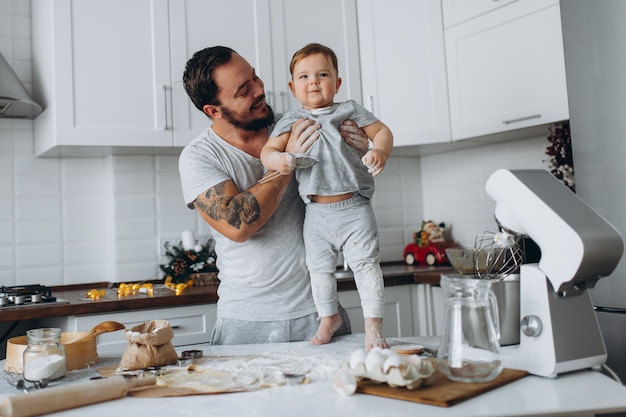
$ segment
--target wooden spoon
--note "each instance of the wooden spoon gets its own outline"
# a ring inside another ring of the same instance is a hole
[[[70,344],[82,342],[98,336],[98,335],[109,332],[125,329],[124,325],[118,322],[112,321],[105,321],[98,324],[93,328],[85,335],[79,338],[65,344]]]

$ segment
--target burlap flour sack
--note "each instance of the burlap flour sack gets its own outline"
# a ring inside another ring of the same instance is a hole
[[[173,330],[169,322],[165,320],[153,320],[141,324],[125,331],[125,336],[128,342],[128,344],[122,357],[118,369],[121,370],[136,370],[151,367],[167,365],[176,362],[177,358],[177,354],[171,342],[174,336]]]

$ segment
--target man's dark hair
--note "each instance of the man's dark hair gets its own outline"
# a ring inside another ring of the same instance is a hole
[[[214,70],[227,63],[231,60],[233,53],[237,53],[232,49],[224,46],[214,46],[198,51],[187,61],[183,75],[183,82],[185,90],[196,108],[203,112],[203,105],[221,105],[217,98],[218,88],[213,77]]]

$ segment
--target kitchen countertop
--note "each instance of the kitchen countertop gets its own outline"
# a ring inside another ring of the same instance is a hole
[[[389,414],[406,416],[415,415],[458,417],[591,415],[598,413],[626,411],[626,387],[596,371],[585,370],[562,375],[553,379],[534,376],[529,376],[449,407],[442,407],[380,397],[358,393],[350,396],[339,395],[333,389],[331,383],[333,371],[328,371],[326,375],[309,384],[297,385],[287,385],[247,392],[162,398],[145,398],[129,397],[51,414],[56,417],[129,415],[180,416],[232,415],[271,417],[288,415],[311,416],[340,416],[378,417]],[[176,350],[201,349],[205,357],[215,356],[228,357],[235,355],[260,355],[271,357],[276,362],[287,363],[302,360],[335,363],[339,360],[348,360],[352,352],[363,345],[363,333],[336,338],[334,342],[326,345],[316,346],[303,342],[257,345],[211,346],[206,344],[183,347]],[[437,346],[437,338],[413,338],[389,338],[391,344],[400,342],[417,343],[430,347]],[[74,381],[65,383],[79,383],[97,375],[96,369],[73,371],[67,376]],[[10,395],[23,395],[5,381],[0,379],[0,399]],[[102,361],[116,364],[119,359],[109,358]],[[4,361],[0,361],[0,367],[4,367]]]
[[[217,292],[217,286],[194,286],[185,290],[181,295],[177,296],[170,289],[162,289],[151,296],[144,294],[138,294],[130,296],[118,297],[116,290],[118,283],[101,282],[97,283],[68,286],[51,287],[53,296],[66,301],[65,303],[44,303],[34,306],[25,305],[21,306],[0,306],[0,322],[13,322],[32,319],[115,312],[211,303],[215,303],[218,299]],[[438,284],[441,273],[454,271],[451,267],[408,266],[402,262],[383,264],[382,268],[385,282],[385,286],[404,285],[416,283]],[[341,269],[336,272],[339,291],[352,290],[356,288],[351,272]],[[98,300],[92,300],[85,297],[85,293],[91,288],[104,288],[108,290],[106,296]]]

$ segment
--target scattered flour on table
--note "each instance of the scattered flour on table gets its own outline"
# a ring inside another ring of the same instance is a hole
[[[308,357],[281,355],[274,356],[268,355],[245,355],[243,356],[225,356],[205,357],[195,365],[200,369],[207,368],[228,373],[236,381],[248,386],[256,384],[260,387],[272,387],[286,384],[286,374],[305,375],[305,383],[312,383],[328,379],[336,374],[341,368],[344,360],[325,357]]]

